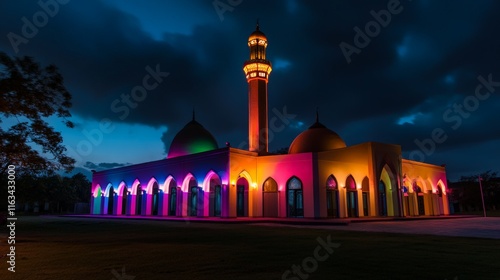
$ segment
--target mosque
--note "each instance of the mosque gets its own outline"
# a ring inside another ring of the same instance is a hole
[[[328,128],[318,120],[292,141],[287,154],[273,154],[268,152],[268,97],[267,86],[272,67],[271,62],[266,58],[267,38],[257,25],[256,30],[247,38],[251,56],[244,64],[243,69],[248,83],[249,113],[249,150],[237,149],[229,145],[219,148],[213,135],[194,118],[181,129],[173,139],[166,159],[112,169],[93,173],[91,195],[91,215],[135,215],[185,217],[220,217],[224,218],[253,217],[355,218],[360,217],[449,215],[448,192],[445,167],[403,159],[400,145],[371,142],[348,146],[338,134]]]

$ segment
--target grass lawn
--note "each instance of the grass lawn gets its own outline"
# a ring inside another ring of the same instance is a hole
[[[314,256],[314,250],[319,245],[317,238],[325,240],[329,234],[333,242],[342,244],[325,260],[318,262],[316,270],[308,275],[310,279],[500,279],[500,240],[379,233],[371,233],[232,224],[207,224],[179,222],[40,217],[21,217],[16,224],[16,273],[7,272],[6,258],[2,257],[0,279],[114,279],[118,280],[167,279],[282,279],[282,274],[294,264],[301,265],[304,259]],[[2,231],[0,247],[2,256],[7,251],[6,236]],[[290,275],[287,279],[302,279],[297,276]],[[320,255],[325,254],[326,250],[320,249]],[[121,274],[124,267],[126,276]]]

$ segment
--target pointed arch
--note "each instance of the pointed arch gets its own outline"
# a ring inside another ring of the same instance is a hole
[[[404,176],[403,179],[403,185],[406,189],[406,193],[413,193],[413,183],[412,183],[414,180],[407,176]]]
[[[171,185],[172,182],[176,184],[176,182],[173,176],[172,175],[168,175],[164,182],[161,186],[162,191],[167,194],[170,194],[171,188],[170,189]]]
[[[181,189],[182,191],[187,193],[189,190],[189,185],[191,180],[193,179],[197,182],[195,177],[192,173],[188,173],[184,178],[183,182],[181,186]]]
[[[356,182],[352,174],[349,174],[346,178],[344,187],[347,189],[345,190],[352,191],[350,190],[355,191],[356,189]]]
[[[93,193],[92,194],[94,198],[100,197],[103,193],[102,189],[100,185],[101,184],[96,184],[94,187]]]
[[[203,183],[202,188],[204,192],[209,192],[210,190],[210,183],[212,179],[218,180],[219,186],[221,181],[220,177],[215,171],[211,170],[210,170],[205,177]]]
[[[277,192],[278,190],[278,185],[276,181],[271,177],[268,177],[264,182],[262,186],[263,193],[264,192]]]
[[[155,177],[151,177],[146,187],[146,192],[149,196],[150,194],[151,196],[153,189],[155,182],[156,184],[159,189],[159,184]]]
[[[439,190],[441,191],[443,195],[447,195],[446,188],[446,186],[441,179],[439,179],[436,185]]]
[[[327,179],[326,183],[326,187],[329,188],[334,189],[338,189],[338,183],[336,177],[332,174],[330,174]]]
[[[132,184],[131,189],[131,194],[133,195],[137,195],[137,190],[139,190],[139,188],[142,192],[142,187],[140,181],[137,179],[136,178]]]
[[[125,188],[128,192],[128,189],[126,183],[123,181],[121,181],[118,186],[117,191],[117,193],[120,197],[123,193],[123,191]]]
[[[434,185],[434,184],[430,178],[427,178],[427,183],[429,187],[430,188],[426,191],[431,191],[432,193],[436,193],[437,191],[437,185]]]
[[[429,190],[425,181],[421,176],[417,176],[415,180],[413,181],[416,182],[417,186],[420,187],[421,192],[423,193],[427,193],[428,189]]]
[[[252,178],[248,171],[244,170],[240,172],[238,176],[238,180],[240,178],[245,178],[248,182],[249,185],[252,185],[253,183],[253,182]]]

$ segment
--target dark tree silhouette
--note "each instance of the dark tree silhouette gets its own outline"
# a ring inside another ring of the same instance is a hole
[[[47,118],[57,116],[68,127],[73,128],[73,123],[66,118],[72,117],[69,111],[71,104],[71,95],[64,86],[62,77],[54,65],[49,65],[43,69],[32,57],[12,58],[5,53],[0,52],[0,170],[3,174],[9,165],[15,165],[18,172],[25,172],[33,174],[50,174],[57,170],[63,169],[68,172],[72,170],[75,163],[74,159],[65,155],[66,149],[62,144],[63,139],[60,133],[47,123]]]
[[[487,209],[496,209],[499,204],[500,206],[500,183],[496,172],[489,170],[480,174],[469,176],[461,176],[460,181],[463,187],[463,195],[462,199],[464,204],[477,206],[477,208],[481,209],[482,205],[479,187],[478,177],[482,177],[482,183],[483,193],[485,204]]]

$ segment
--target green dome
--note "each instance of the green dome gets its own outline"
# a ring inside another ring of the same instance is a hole
[[[186,125],[177,134],[172,141],[168,153],[167,158],[171,158],[181,156],[203,152],[213,150],[218,148],[217,143],[215,139],[211,133],[207,130],[199,123],[193,119],[193,120]]]

